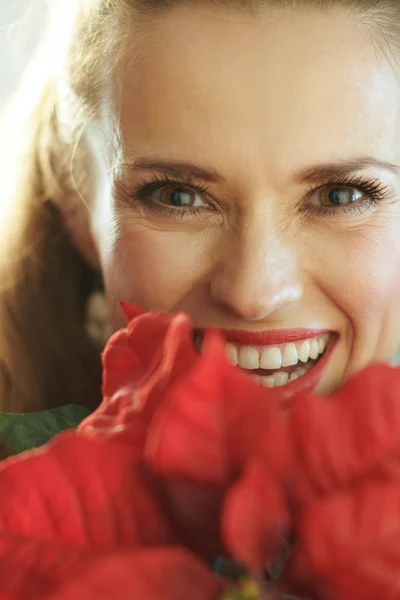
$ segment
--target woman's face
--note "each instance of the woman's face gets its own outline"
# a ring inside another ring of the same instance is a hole
[[[124,323],[119,306],[120,299],[134,302],[146,309],[188,312],[197,327],[216,326],[224,329],[231,344],[226,350],[266,386],[282,386],[282,393],[314,387],[323,394],[332,392],[350,374],[374,360],[392,360],[400,338],[400,93],[396,75],[365,29],[347,13],[266,9],[264,15],[254,16],[204,6],[177,8],[147,27],[145,37],[117,73],[101,127],[109,132],[97,149],[99,179],[92,209],[92,230],[104,275],[114,328]],[[105,162],[111,155],[111,137],[114,141],[112,170]],[[317,358],[329,343],[324,360]]]

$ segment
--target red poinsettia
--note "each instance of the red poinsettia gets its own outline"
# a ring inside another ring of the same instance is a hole
[[[224,354],[224,341],[216,330],[205,331],[200,353],[193,344],[193,329],[187,316],[150,313],[125,305],[130,320],[127,329],[113,336],[104,354],[104,402],[75,432],[63,433],[43,448],[0,463],[0,600],[106,600],[133,597],[137,600],[219,599],[226,583],[211,573],[203,559],[217,550],[237,559],[251,571],[260,570],[291,541],[292,550],[280,580],[281,588],[312,596],[313,600],[367,600],[400,598],[397,570],[400,565],[400,483],[398,477],[400,408],[398,388],[399,371],[383,365],[369,367],[330,398],[310,396],[294,398],[290,413],[282,414],[273,401],[273,394],[228,364]]]
[[[252,569],[259,566],[271,556],[271,544],[279,544],[279,532],[288,527],[287,504],[291,507],[291,533],[295,538],[292,559],[285,578],[298,588],[329,598],[335,589],[341,589],[338,598],[346,598],[346,588],[336,583],[342,576],[339,563],[334,560],[329,548],[339,556],[344,556],[339,536],[342,529],[336,525],[342,519],[352,533],[345,538],[347,556],[359,557],[359,564],[364,564],[364,558],[352,529],[359,525],[365,549],[385,543],[385,523],[391,523],[393,510],[381,516],[375,527],[354,521],[357,511],[351,509],[369,505],[370,499],[378,497],[382,478],[391,485],[397,473],[397,450],[400,414],[398,393],[400,374],[398,370],[382,365],[372,366],[349,382],[330,399],[308,396],[295,399],[286,424],[271,414],[271,394],[253,385],[223,360],[223,345],[219,338],[205,335],[202,352],[213,360],[191,363],[192,370],[183,385],[165,388],[167,401],[151,403],[152,427],[144,438],[144,451],[154,468],[165,475],[180,476],[190,482],[196,480],[208,485],[229,485],[221,515],[221,525],[226,547]],[[322,570],[314,558],[329,554]],[[357,573],[348,565],[344,565],[347,573]],[[318,522],[318,529],[309,525]],[[180,514],[185,515],[184,505]]]

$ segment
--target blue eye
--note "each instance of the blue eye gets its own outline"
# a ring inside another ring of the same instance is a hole
[[[386,200],[391,194],[391,190],[378,179],[371,177],[366,178],[362,176],[350,177],[347,176],[337,181],[329,181],[315,188],[311,186],[306,195],[308,202],[302,206],[310,213],[319,217],[326,217],[328,216],[337,217],[343,214],[349,214],[354,213],[359,215],[372,208],[382,201]]]
[[[177,190],[172,190],[169,194],[170,200],[173,205],[178,207],[183,206],[191,206],[193,202],[192,195],[193,197],[193,193],[189,193],[182,190],[175,189]]]
[[[334,207],[347,206],[354,203],[359,201],[363,196],[362,192],[353,188],[347,187],[325,187],[319,191],[319,200],[318,204],[323,206]]]
[[[165,205],[178,208],[185,207],[195,207],[206,206],[199,194],[194,191],[188,190],[181,188],[176,188],[169,186],[167,186],[160,189],[154,194],[155,200]]]

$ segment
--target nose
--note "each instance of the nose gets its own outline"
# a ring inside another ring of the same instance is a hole
[[[211,281],[211,293],[213,300],[236,317],[245,320],[262,320],[268,318],[275,321],[284,320],[284,311],[299,302],[303,294],[303,286],[298,267],[299,261],[298,250],[295,244],[285,243],[284,236],[280,236],[275,232],[264,229],[253,229],[231,235],[230,243],[226,244]]]

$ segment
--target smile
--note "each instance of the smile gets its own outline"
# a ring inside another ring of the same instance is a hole
[[[299,394],[312,393],[322,378],[339,339],[339,333],[325,329],[312,329],[301,328],[295,329],[272,330],[261,332],[251,332],[247,330],[221,330],[226,340],[226,353],[230,362],[247,374],[261,386],[268,388],[273,397],[283,408],[287,407],[291,398]]]
[[[277,345],[259,346],[242,345],[231,341],[227,343],[226,350],[228,358],[233,365],[250,372],[260,384],[269,388],[281,387],[306,375],[316,364],[327,349],[330,337],[328,332],[309,339]]]

